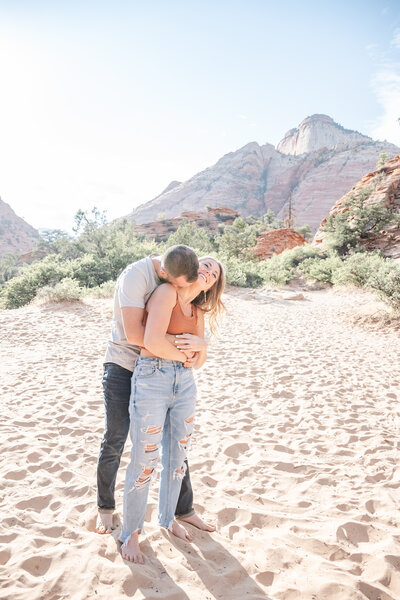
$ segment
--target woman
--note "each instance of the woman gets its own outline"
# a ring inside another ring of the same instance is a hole
[[[189,442],[193,429],[196,389],[192,369],[184,367],[186,360],[196,353],[195,368],[200,368],[206,360],[206,344],[204,340],[204,313],[209,313],[211,331],[215,326],[216,317],[223,308],[221,297],[224,285],[224,275],[222,265],[212,257],[204,257],[199,260],[199,273],[197,281],[187,287],[177,290],[169,283],[161,284],[153,293],[146,306],[147,316],[144,343],[132,380],[132,391],[130,403],[132,453],[126,476],[124,498],[124,516],[121,537],[123,558],[132,562],[143,564],[143,556],[140,550],[138,536],[143,529],[149,485],[158,460],[160,444],[162,448],[162,467],[159,496],[159,523],[181,538],[191,540],[191,535],[173,518],[186,466],[185,461]],[[165,337],[166,333],[177,335],[176,360],[158,358],[164,344],[169,344]]]

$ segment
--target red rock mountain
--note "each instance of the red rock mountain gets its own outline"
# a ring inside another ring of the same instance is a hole
[[[158,213],[163,213],[167,219],[189,211],[203,211],[207,205],[211,207],[224,206],[237,210],[242,216],[262,216],[270,207],[280,219],[288,215],[289,201],[291,197],[296,227],[307,223],[315,231],[334,203],[340,198],[366,173],[374,169],[380,153],[386,152],[390,159],[400,152],[400,148],[387,142],[378,142],[355,131],[345,129],[327,115],[314,115],[302,121],[298,128],[290,130],[276,148],[270,144],[260,145],[254,141],[236,151],[223,156],[215,165],[204,170],[182,184],[175,181],[160,195],[135,209],[127,218],[135,219],[138,224],[157,220]]]
[[[9,205],[0,199],[0,256],[4,256],[7,252],[15,252],[19,254],[31,250],[35,245],[39,235],[38,231],[28,224],[22,218],[18,217]]]
[[[351,195],[356,195],[363,190],[370,189],[374,189],[365,202],[369,205],[382,204],[393,212],[400,213],[400,154],[387,162],[379,169],[365,175],[350,191],[337,201],[331,209],[330,214],[334,215],[340,212],[346,213],[348,209],[346,205]],[[380,250],[384,256],[400,259],[400,228],[393,226],[388,226],[383,230],[379,236],[366,240],[364,244],[367,250]],[[324,228],[326,217],[322,222],[313,240],[313,245],[323,247],[325,234]]]

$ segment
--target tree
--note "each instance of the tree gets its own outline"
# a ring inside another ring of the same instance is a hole
[[[296,230],[295,231],[302,235],[303,235],[306,240],[310,239],[312,235],[312,231],[309,225],[306,224],[294,229]]]
[[[384,151],[379,154],[378,161],[376,167],[376,169],[379,169],[383,167],[384,165],[388,160],[388,156],[386,152]]]
[[[252,224],[246,223],[242,217],[238,217],[232,224],[225,227],[223,235],[216,239],[219,246],[219,251],[228,257],[236,257],[245,260],[249,260],[254,259],[253,249],[256,244],[257,234],[261,223],[257,222]]]
[[[194,222],[185,221],[179,225],[178,229],[170,235],[166,243],[167,247],[178,244],[184,244],[191,247],[201,254],[205,255],[211,252],[212,253],[215,249],[212,239],[206,230],[200,227]]]
[[[76,246],[81,253],[92,253],[102,257],[105,255],[105,243],[106,237],[103,230],[107,223],[106,215],[105,211],[100,212],[95,206],[90,212],[79,209],[74,217],[75,225],[73,228],[74,233],[78,234],[78,239],[76,241]]]

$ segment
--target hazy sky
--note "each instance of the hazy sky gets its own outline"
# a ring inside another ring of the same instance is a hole
[[[183,181],[216,162],[221,156],[252,141],[277,144],[287,131],[315,112],[328,114],[343,126],[400,145],[400,1],[394,0],[271,1],[267,0],[128,1],[0,0],[0,197],[33,226],[70,230],[77,208],[90,209],[96,205],[112,218],[129,213],[135,206],[155,197],[174,179]]]

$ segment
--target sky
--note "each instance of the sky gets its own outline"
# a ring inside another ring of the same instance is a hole
[[[314,113],[326,114],[345,127],[400,146],[400,24],[400,2],[396,0],[271,1],[267,0],[141,0],[112,0],[0,0],[0,197],[33,227],[71,230],[77,209],[90,210],[95,206],[106,211],[109,220],[130,213],[136,206],[157,196],[173,180],[185,181],[229,153],[252,141],[277,145],[286,132]]]

